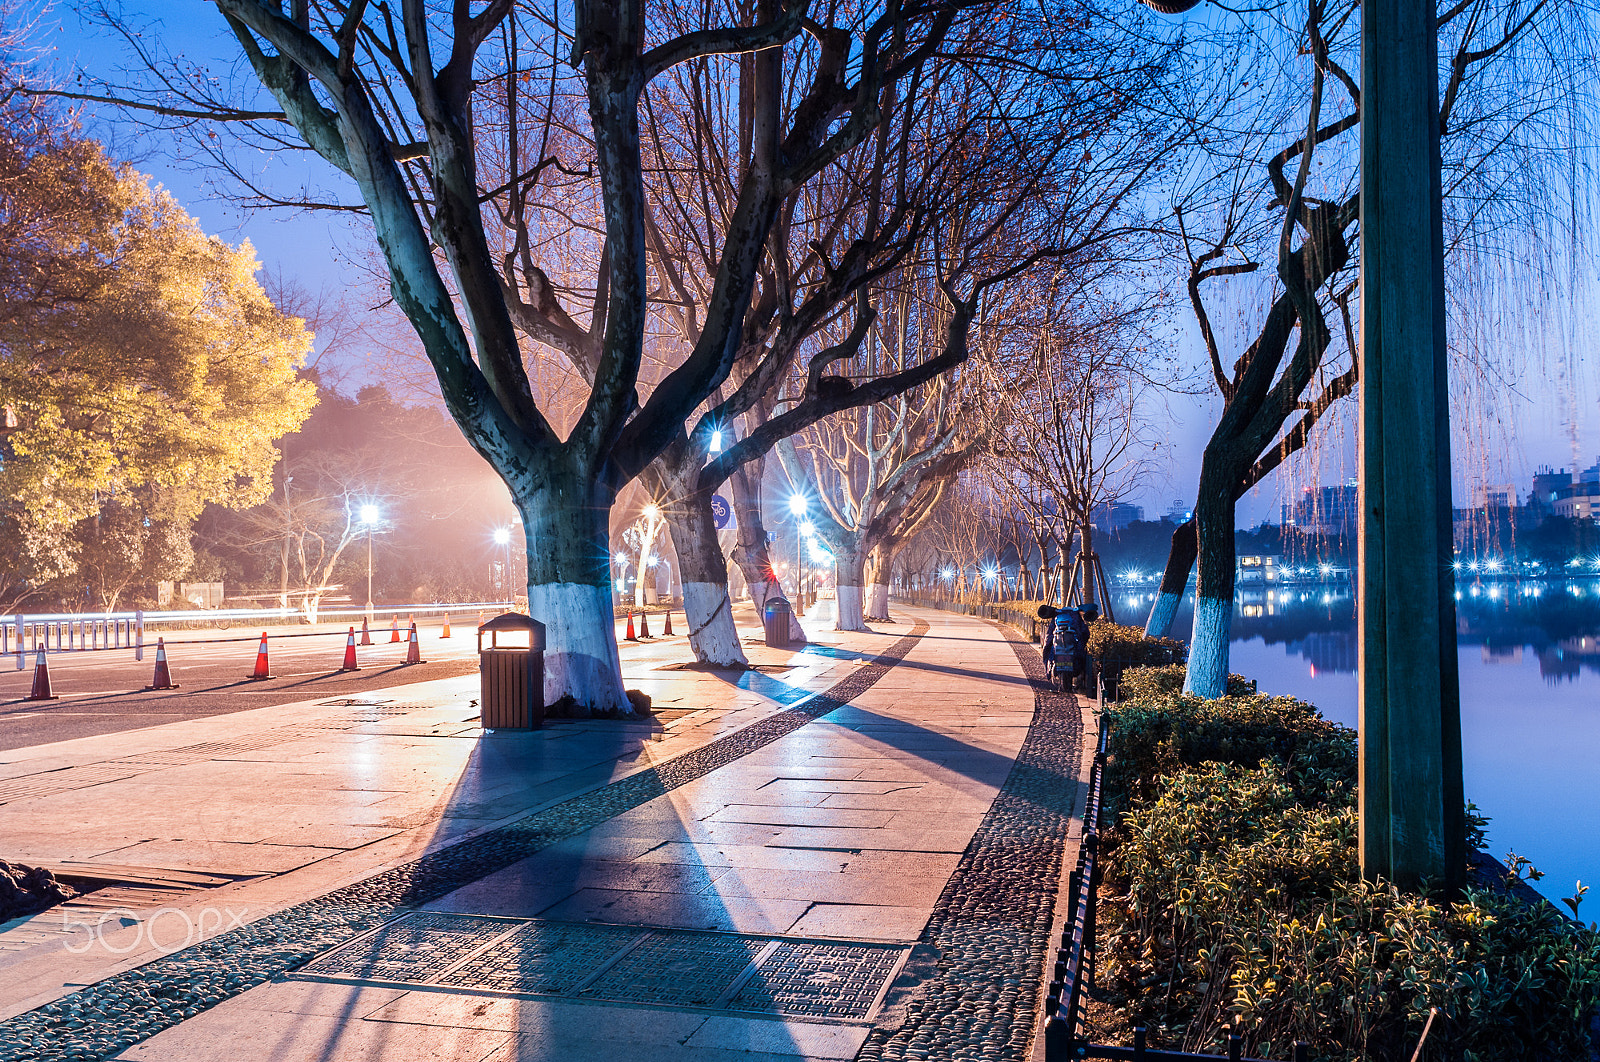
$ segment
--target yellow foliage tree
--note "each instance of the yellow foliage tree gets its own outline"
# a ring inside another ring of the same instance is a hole
[[[299,427],[315,401],[315,388],[296,374],[313,342],[302,320],[279,313],[256,282],[257,260],[248,241],[236,247],[206,235],[174,199],[129,167],[116,165],[99,146],[33,112],[8,115],[0,139],[0,427],[0,536],[15,537],[0,582],[0,601],[76,571],[86,544],[105,539],[73,530],[112,507],[139,512],[145,526],[189,522],[208,501],[234,507],[258,503],[269,493],[278,437]]]

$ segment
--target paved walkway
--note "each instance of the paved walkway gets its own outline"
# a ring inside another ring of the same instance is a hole
[[[1025,1058],[1078,776],[1078,705],[1029,681],[1037,652],[978,620],[918,609],[869,634],[825,633],[799,653],[746,645],[759,670],[737,676],[672,668],[689,657],[682,637],[624,647],[626,683],[655,697],[653,723],[561,722],[534,733],[485,735],[476,725],[476,678],[410,685],[350,702],[310,702],[0,753],[0,856],[122,883],[34,919],[0,928],[0,1058],[276,1059],[700,1059]]]

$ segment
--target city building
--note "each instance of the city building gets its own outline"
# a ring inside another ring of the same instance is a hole
[[[1359,517],[1358,480],[1350,479],[1340,486],[1304,487],[1299,498],[1282,506],[1282,522],[1285,527],[1294,527],[1306,534],[1334,535],[1353,534],[1358,529]]]
[[[1110,501],[1097,506],[1093,511],[1091,522],[1097,531],[1108,534],[1117,532],[1130,524],[1144,519],[1143,507],[1119,501]]]

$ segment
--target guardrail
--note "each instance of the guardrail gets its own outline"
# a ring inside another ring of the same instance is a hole
[[[305,621],[304,610],[272,608],[268,609],[218,609],[85,613],[17,614],[0,617],[0,656],[15,654],[17,670],[24,669],[26,654],[76,652],[132,649],[136,660],[144,660],[144,649],[150,645],[145,634],[201,624],[224,630],[235,624],[263,622],[269,625]],[[511,607],[512,601],[388,605],[374,611],[412,616]],[[316,623],[363,618],[368,613],[365,605],[319,609]]]
[[[1069,875],[1067,913],[1044,1005],[1045,1062],[1064,1062],[1086,1058],[1163,1062],[1271,1062],[1242,1056],[1242,1037],[1230,1033],[1228,1055],[1221,1055],[1152,1049],[1146,1046],[1147,1032],[1144,1027],[1135,1027],[1133,1046],[1094,1044],[1083,1034],[1082,1001],[1093,987],[1097,950],[1094,940],[1098,889],[1101,878],[1100,821],[1109,733],[1103,714],[1090,776],[1077,863]],[[1293,1046],[1293,1062],[1308,1062],[1309,1044],[1301,1040]]]

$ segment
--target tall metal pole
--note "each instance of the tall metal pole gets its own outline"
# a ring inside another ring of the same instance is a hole
[[[1361,310],[1361,502],[1363,521],[1360,542],[1360,850],[1363,875],[1409,886],[1428,876],[1453,889],[1463,882],[1465,866],[1459,688],[1455,634],[1448,386],[1442,242],[1436,14],[1434,0],[1366,0],[1362,3]]]
[[[367,594],[366,611],[369,624],[373,621],[374,614],[372,589],[373,577],[373,536],[372,525],[370,520],[367,524],[368,551],[367,566]]]

